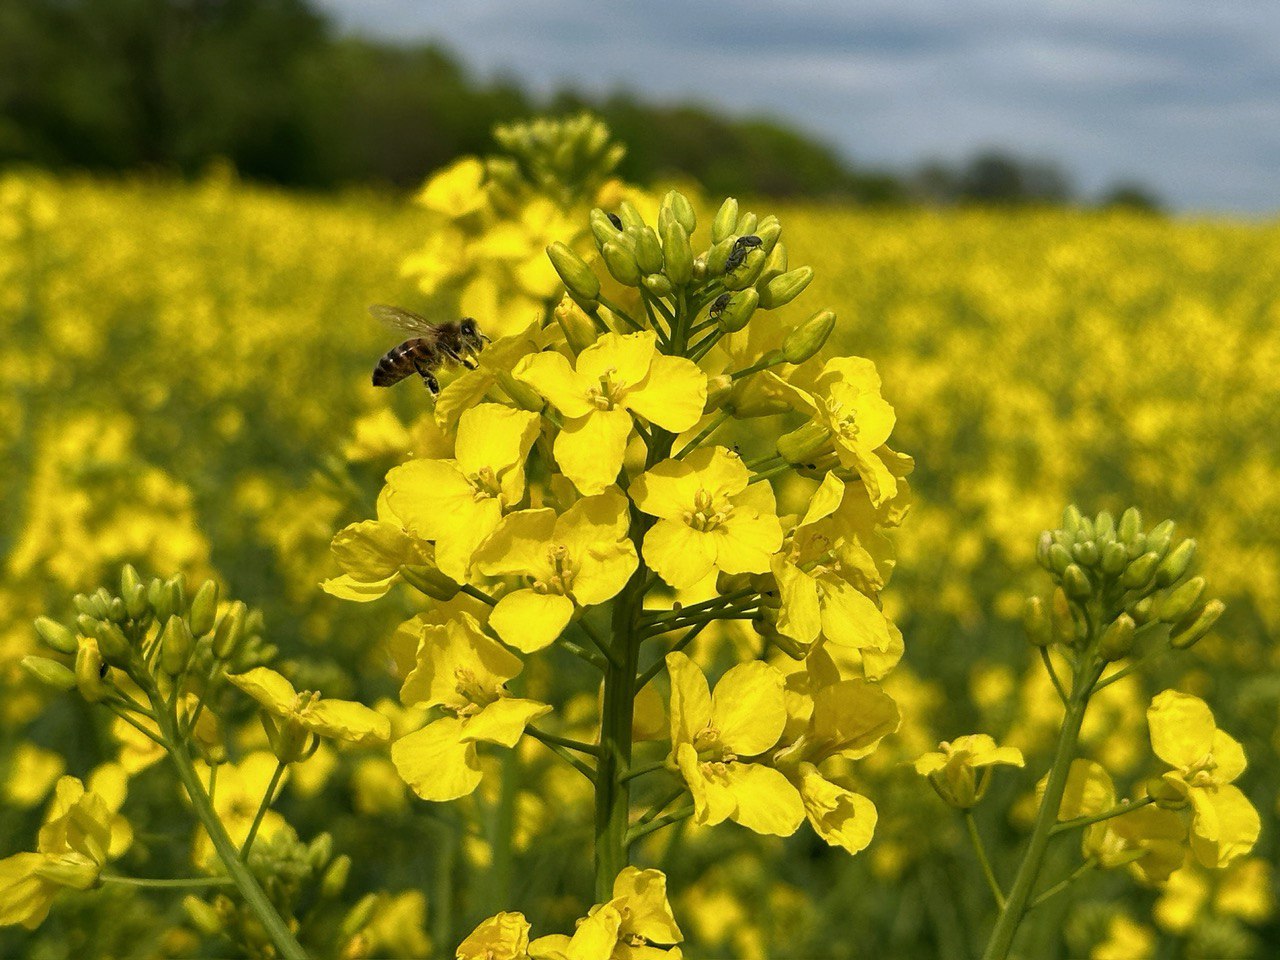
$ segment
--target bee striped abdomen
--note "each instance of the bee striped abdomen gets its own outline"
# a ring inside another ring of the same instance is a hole
[[[389,351],[378,361],[373,372],[372,383],[376,386],[389,386],[423,370],[429,370],[434,360],[434,352],[429,344],[420,338],[406,341]]]

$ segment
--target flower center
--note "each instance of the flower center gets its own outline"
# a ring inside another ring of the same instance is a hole
[[[694,497],[694,510],[685,512],[683,518],[686,524],[696,530],[707,532],[713,530],[731,517],[732,512],[731,508],[718,509],[715,504],[713,496],[707,491],[700,489]]]
[[[1202,759],[1191,765],[1186,772],[1185,780],[1192,788],[1209,788],[1218,786],[1218,779],[1216,775],[1217,763],[1211,753],[1205,755]]]
[[[457,716],[462,717],[472,716],[484,707],[498,699],[496,692],[489,692],[471,669],[467,667],[460,666],[454,668],[455,686],[455,692],[468,703],[457,709]]]
[[[296,716],[305,716],[310,710],[312,706],[320,700],[320,693],[311,691],[299,691],[296,696],[294,703],[290,712]]]
[[[856,438],[858,431],[854,410],[846,410],[842,402],[833,398],[828,398],[825,402],[829,421],[833,430],[842,437],[848,439]]]
[[[587,395],[588,400],[597,408],[603,410],[613,409],[622,397],[622,390],[613,383],[612,376],[615,370],[611,367],[599,377],[597,385],[590,388]]]
[[[492,467],[486,466],[481,468],[477,473],[467,478],[473,489],[473,496],[476,501],[495,498],[501,495],[501,486]]]
[[[554,544],[548,547],[547,554],[549,572],[545,577],[534,580],[531,586],[534,591],[541,594],[555,594],[567,596],[572,589],[577,570],[566,546],[562,544]]]

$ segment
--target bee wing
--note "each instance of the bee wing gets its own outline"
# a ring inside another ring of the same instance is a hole
[[[382,304],[375,304],[368,308],[369,314],[393,329],[418,337],[429,338],[437,337],[438,324],[433,323],[420,315],[403,308]]]

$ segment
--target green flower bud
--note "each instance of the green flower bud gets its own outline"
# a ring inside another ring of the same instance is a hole
[[[222,660],[230,660],[239,648],[244,636],[244,621],[247,611],[246,605],[241,601],[236,601],[223,615],[217,623],[211,648],[216,658]]]
[[[1080,522],[1079,528],[1076,534],[1075,542],[1080,543],[1093,540],[1095,536],[1094,524],[1092,519],[1087,517],[1082,516]]]
[[[761,272],[760,280],[768,281],[788,271],[788,258],[786,246],[778,242],[766,258],[765,264]]]
[[[78,614],[95,618],[97,617],[95,605],[90,597],[82,593],[77,593],[73,598],[72,602]]]
[[[119,626],[115,623],[99,623],[98,628],[95,634],[103,659],[112,666],[127,668],[132,658],[132,645]]]
[[[102,700],[107,694],[109,688],[105,682],[109,669],[102,657],[97,641],[91,637],[85,637],[80,640],[75,666],[76,685],[86,701],[93,703]]]
[[[711,225],[711,240],[714,245],[733,237],[738,221],[738,201],[734,198],[726,198],[716,214]]]
[[[116,624],[123,623],[128,620],[128,612],[123,599],[117,597],[111,599],[108,605],[108,618]]]
[[[662,203],[663,208],[669,210],[674,218],[680,225],[687,236],[692,235],[696,228],[696,213],[690,200],[679,191],[671,190],[664,197]]]
[[[1154,609],[1154,598],[1148,595],[1136,601],[1128,607],[1128,611],[1138,625],[1143,625],[1151,621]]]
[[[335,899],[339,897],[344,889],[348,880],[352,864],[350,856],[343,854],[335,858],[325,871],[321,880],[320,889],[322,896],[331,899]]]
[[[636,207],[629,200],[622,200],[619,206],[618,214],[623,224],[624,233],[629,228],[642,228],[646,226],[644,219]]]
[[[1122,614],[1108,626],[1099,643],[1098,653],[1105,661],[1112,661],[1120,659],[1128,655],[1132,651],[1137,624],[1128,614]]]
[[[1087,575],[1082,567],[1073,563],[1067,567],[1063,574],[1063,587],[1069,597],[1076,599],[1086,599],[1092,594],[1092,585]]]
[[[758,219],[757,215],[751,212],[740,213],[733,232],[738,236],[754,235],[758,224]]]
[[[75,673],[63,663],[44,657],[29,655],[21,659],[21,666],[37,680],[58,690],[67,691],[77,686],[77,679]]]
[[[146,594],[146,586],[139,582],[123,597],[128,619],[141,620],[149,614],[149,607]]]
[[[40,616],[34,622],[34,626],[41,640],[49,647],[58,652],[69,655],[76,653],[79,645],[73,632],[63,625],[45,616]]]
[[[188,895],[182,900],[182,905],[188,919],[196,930],[206,937],[216,937],[222,932],[223,926],[222,919],[215,908],[203,900],[193,895]]]
[[[1103,510],[1097,516],[1095,523],[1095,538],[1104,541],[1109,541],[1115,539],[1115,525],[1114,520],[1109,511]]]
[[[191,629],[184,618],[174,615],[168,619],[160,637],[160,663],[163,670],[171,676],[178,676],[186,669],[194,646],[194,640]]]
[[[782,227],[776,216],[770,215],[763,218],[752,232],[761,239],[761,251],[769,257],[775,248],[782,232]]]
[[[705,254],[707,275],[713,277],[720,276],[725,273],[729,257],[734,247],[734,238],[728,238],[713,245]]]
[[[693,277],[693,253],[688,234],[681,223],[673,221],[663,233],[662,251],[665,262],[666,275],[672,285],[679,287],[687,285]]]
[[[755,285],[763,268],[766,258],[764,254],[758,249],[751,249],[745,256],[741,265],[727,272],[724,277],[725,288],[729,290],[741,290]]]
[[[618,282],[633,287],[639,286],[641,274],[635,256],[620,243],[610,241],[603,244],[601,250],[606,266],[611,274]]]
[[[758,306],[759,297],[757,292],[753,287],[733,293],[717,318],[717,325],[726,332],[732,333],[742,329],[747,325]]]
[[[814,314],[810,319],[790,332],[784,340],[781,350],[784,360],[791,364],[800,364],[814,356],[825,344],[834,329],[836,317],[833,311],[825,310]]]
[[[590,227],[598,247],[602,247],[605,242],[616,242],[621,235],[621,231],[609,220],[606,212],[597,208],[591,211],[589,218]]]
[[[307,846],[307,859],[313,870],[318,871],[328,864],[333,855],[333,836],[327,832],[321,832]]]
[[[1122,515],[1117,530],[1117,534],[1120,540],[1127,544],[1132,544],[1142,531],[1142,519],[1140,511],[1135,507],[1129,507]]]
[[[1177,649],[1188,649],[1205,636],[1212,628],[1225,610],[1225,605],[1221,600],[1215,599],[1208,602],[1202,609],[1197,617],[1187,626],[1175,631],[1170,638],[1171,646]]]
[[[433,567],[417,565],[406,565],[401,568],[401,574],[405,581],[425,595],[438,601],[444,602],[452,599],[460,591],[460,585],[441,571]]]
[[[591,269],[573,250],[563,243],[557,241],[546,247],[546,252],[553,266],[571,296],[582,302],[593,303],[597,301],[600,291],[599,279]]]
[[[130,564],[125,564],[121,570],[121,584],[120,597],[126,597],[138,586],[145,586],[141,578],[134,567]]]
[[[1099,559],[1099,552],[1095,542],[1091,539],[1082,543],[1076,543],[1072,551],[1075,560],[1083,566],[1090,567],[1097,565]]]
[[[1147,534],[1147,550],[1158,554],[1163,558],[1171,542],[1175,527],[1173,520],[1165,520],[1151,529]]]
[[[185,614],[187,607],[187,601],[185,579],[181,574],[176,574],[166,583],[171,607],[170,614],[175,613],[181,615]]]
[[[341,934],[345,939],[353,936],[366,926],[371,918],[378,902],[378,895],[371,893],[365,896],[351,909],[343,920],[340,928]]]
[[[81,613],[77,616],[76,620],[77,626],[81,635],[90,636],[96,635],[100,621],[91,615]]]
[[[1054,590],[1050,605],[1050,620],[1055,644],[1074,645],[1077,640],[1077,624],[1068,599],[1063,589],[1059,587]]]
[[[666,297],[670,297],[673,291],[672,285],[670,281],[664,274],[658,273],[654,273],[645,276],[642,281],[645,288],[652,296],[661,298]]]
[[[526,384],[516,379],[507,370],[498,370],[497,375],[497,382],[504,392],[522,409],[537,413],[543,410],[546,404],[545,399],[536,391]]]
[[[643,226],[638,228],[628,227],[626,232],[633,242],[636,261],[643,274],[655,274],[661,272],[664,264],[662,244],[654,230],[648,226]]]
[[[1167,554],[1160,564],[1156,571],[1156,585],[1161,586],[1167,586],[1179,580],[1188,570],[1194,557],[1197,545],[1194,539],[1188,538]]]
[[[215,625],[219,592],[218,584],[212,580],[206,580],[198,590],[192,601],[188,618],[191,633],[196,637],[201,637],[210,632]]]
[[[1040,647],[1048,647],[1053,641],[1052,626],[1042,600],[1038,597],[1032,597],[1027,600],[1024,610],[1024,627],[1029,641],[1034,645]]]
[[[164,602],[165,596],[165,586],[164,582],[154,577],[147,585],[147,597],[148,603],[157,617],[160,617],[159,611],[161,606]]]
[[[1103,572],[1110,577],[1115,577],[1124,572],[1128,565],[1128,552],[1123,542],[1114,541],[1107,544],[1102,552],[1101,565]]]
[[[597,328],[591,319],[582,308],[570,298],[565,296],[554,310],[554,316],[565,335],[567,342],[575,355],[594,343],[597,338]]]
[[[110,605],[112,598],[105,588],[99,587],[88,599],[91,613],[97,619],[102,620],[106,620],[110,619]]]
[[[1050,547],[1048,556],[1049,558],[1050,569],[1060,577],[1065,571],[1073,562],[1071,552],[1065,547],[1059,543],[1055,543]]]
[[[1039,565],[1047,571],[1051,569],[1050,564],[1049,553],[1054,543],[1053,536],[1050,531],[1043,531],[1037,541],[1036,552],[1036,560]]]
[[[811,267],[804,266],[780,275],[763,284],[760,290],[761,306],[766,309],[772,309],[785,305],[795,299],[811,282],[814,274]]]
[[[1131,561],[1121,576],[1121,585],[1128,589],[1142,589],[1151,582],[1160,560],[1159,554],[1152,552],[1148,552]]]
[[[830,434],[826,429],[815,423],[809,422],[778,438],[776,446],[779,454],[793,464],[806,462],[814,458],[816,454],[830,446]]]
[[[1206,586],[1204,577],[1195,577],[1182,584],[1159,600],[1155,608],[1156,618],[1165,623],[1174,624],[1186,617],[1198,604]]]
[[[1065,508],[1062,516],[1061,529],[1069,538],[1074,539],[1080,528],[1082,521],[1082,517],[1078,507],[1073,504]]]

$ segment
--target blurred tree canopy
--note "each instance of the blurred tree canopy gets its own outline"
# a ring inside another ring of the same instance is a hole
[[[320,188],[371,182],[409,188],[458,155],[488,151],[493,124],[542,110],[592,109],[603,117],[630,148],[621,173],[641,183],[669,175],[692,177],[714,194],[844,198],[864,202],[1065,202],[1073,199],[1069,182],[1053,164],[1023,161],[1004,153],[986,153],[957,168],[933,164],[907,174],[857,168],[832,147],[771,119],[731,119],[698,105],[654,106],[624,93],[595,99],[567,91],[539,103],[513,83],[473,79],[452,55],[431,44],[395,45],[339,36],[307,0],[0,0],[0,163],[31,163],[55,169],[118,171],[147,169],[193,175],[218,158],[230,161],[244,177],[293,186]],[[1138,184],[1114,188],[1105,200],[1156,207],[1157,200]]]

